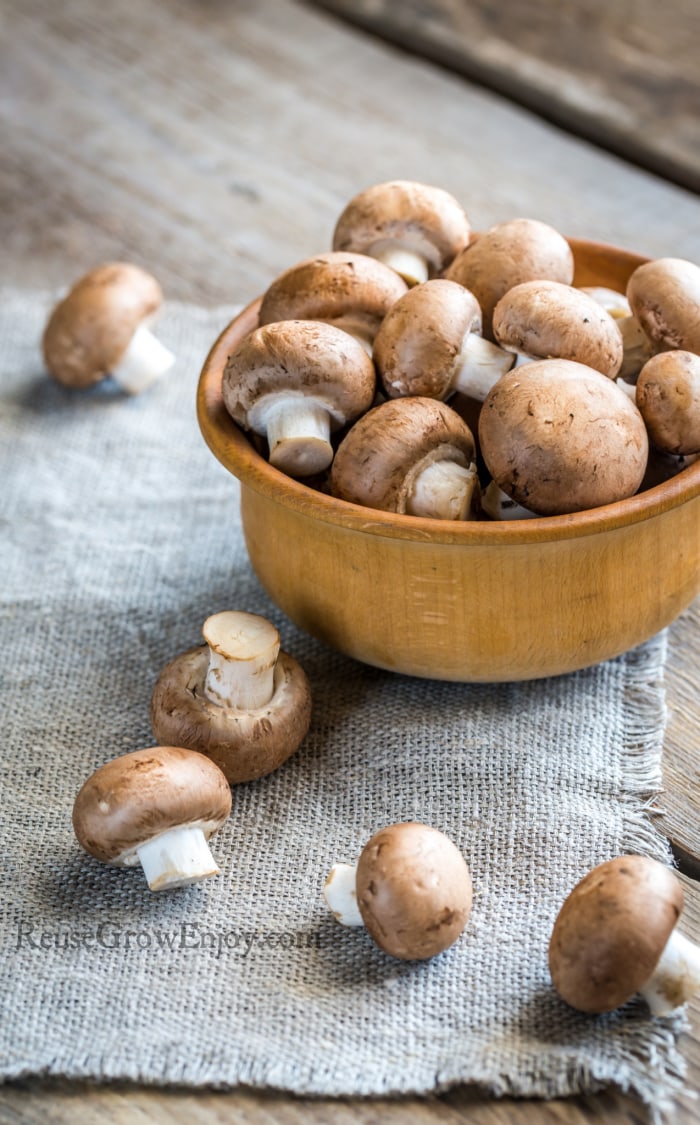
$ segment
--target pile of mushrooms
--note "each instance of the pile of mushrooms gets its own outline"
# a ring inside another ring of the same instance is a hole
[[[658,259],[636,269],[625,292],[573,286],[574,260],[568,241],[543,221],[515,218],[475,236],[461,204],[445,190],[411,181],[394,181],[367,188],[348,203],[337,221],[331,248],[282,272],[263,295],[258,327],[230,355],[223,377],[223,398],[240,427],[267,438],[270,463],[280,470],[353,503],[399,513],[449,520],[520,518],[565,514],[620,501],[685,468],[700,452],[700,267],[678,259]]]

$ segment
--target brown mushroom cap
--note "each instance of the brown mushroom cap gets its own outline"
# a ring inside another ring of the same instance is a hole
[[[555,922],[549,947],[549,965],[554,987],[565,1001],[578,1010],[595,1013],[611,1011],[632,997],[650,978],[682,911],[684,895],[681,885],[671,870],[653,859],[636,855],[615,858],[597,866],[580,881],[567,897]]]
[[[227,409],[237,423],[247,429],[256,429],[255,420],[249,416],[253,408],[268,394],[283,392],[312,395],[324,401],[332,420],[332,428],[337,428],[370,407],[375,393],[376,379],[373,363],[360,343],[346,332],[331,325],[316,321],[290,320],[262,326],[247,335],[228,359],[222,379],[222,395]]]
[[[230,788],[222,772],[213,761],[188,749],[170,746],[155,746],[123,755],[104,764],[84,783],[75,800],[73,811],[73,826],[78,841],[86,851],[102,862],[130,866],[138,863],[137,848],[176,826],[200,826],[207,838],[218,830],[230,814],[232,801]]]
[[[554,228],[537,220],[518,218],[500,223],[483,233],[456,258],[446,273],[447,277],[461,284],[474,293],[482,309],[484,335],[491,340],[493,312],[497,303],[510,288],[527,281],[550,280],[570,285],[574,275],[574,259],[569,243]]]
[[[683,259],[663,258],[645,263],[637,268],[630,277],[627,288],[627,295],[633,312],[641,324],[644,331],[658,350],[683,350],[700,354],[700,266]]]
[[[540,359],[562,358],[587,365],[612,378],[618,373],[623,359],[623,340],[616,322],[599,303],[580,290],[557,282],[533,281],[512,287],[497,304],[493,317],[493,330],[495,338],[503,348]]]
[[[342,252],[328,252],[305,260],[288,269],[273,281],[263,297],[259,317],[260,325],[291,319],[309,319],[334,323],[348,331],[356,331],[372,339],[386,313],[407,290],[406,284],[394,270],[374,259],[361,254]]]
[[[460,417],[444,403],[424,397],[412,397],[388,401],[376,407],[360,418],[346,434],[337,451],[331,472],[331,492],[339,498],[375,509],[405,513],[418,475],[430,464],[444,460],[468,467],[474,458],[474,441],[470,430]]]
[[[384,319],[374,341],[373,358],[387,394],[392,398],[414,395],[445,399],[453,391],[452,380],[459,365],[462,347],[467,333],[481,333],[481,313],[475,297],[468,290],[454,282],[443,279],[434,279],[414,287],[395,303]]]
[[[655,446],[667,453],[680,454],[692,454],[700,452],[700,356],[686,351],[660,352],[647,362],[640,373],[636,386],[636,404],[644,419],[651,439]]]
[[[648,458],[648,440],[644,422],[634,403],[613,381],[584,365],[564,360],[547,360],[519,366],[503,376],[487,395],[479,419],[479,436],[482,455],[493,478],[504,491],[524,507],[545,516],[590,509],[631,495],[639,488]]]
[[[274,693],[269,703],[256,710],[240,711],[218,705],[207,698],[204,688],[209,656],[208,646],[197,646],[175,658],[161,672],[151,697],[151,720],[154,736],[161,742],[175,742],[207,756],[222,770],[229,784],[236,784],[265,776],[279,767],[300,745],[308,731],[311,715],[311,694],[305,672],[292,657],[280,651],[274,673]]]
[[[468,867],[456,846],[440,831],[422,824],[407,822],[388,826],[374,835],[365,846],[358,862],[356,877],[357,902],[364,924],[377,945],[388,954],[404,960],[425,960],[439,954],[455,942],[466,926],[472,906],[472,885]]]
[[[100,381],[120,362],[141,322],[155,314],[163,300],[162,290],[156,279],[138,266],[118,262],[101,265],[81,278],[53,311],[45,328],[42,344],[44,359],[48,370],[57,381],[69,387],[84,388]]]
[[[411,181],[391,181],[374,185],[355,196],[347,205],[338,219],[333,236],[333,250],[350,251],[371,255],[375,246],[388,240],[415,241],[420,245],[432,275],[441,272],[470,241],[470,224],[462,206],[451,194],[440,188]]]

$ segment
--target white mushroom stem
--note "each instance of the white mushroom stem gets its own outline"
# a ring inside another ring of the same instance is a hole
[[[619,374],[623,378],[635,377],[654,352],[653,346],[642,329],[641,325],[634,315],[620,317],[614,317],[622,335],[623,343],[623,359]]]
[[[506,351],[495,344],[474,333],[469,333],[465,338],[452,381],[453,387],[469,397],[483,402],[491,389],[501,376],[513,367],[514,363],[513,353]]]
[[[274,693],[274,672],[280,648],[280,638],[277,629],[262,616],[238,611],[226,611],[209,617],[203,627],[203,636],[209,647],[209,664],[205,679],[204,692],[208,699],[220,706],[239,711],[254,711],[269,703]]]
[[[632,401],[636,403],[636,384],[627,382],[626,380],[618,376],[615,380],[617,385]]]
[[[521,506],[511,497],[497,485],[496,481],[491,481],[482,493],[481,500],[481,510],[492,519],[501,521],[506,520],[537,518],[537,514]]]
[[[401,240],[389,239],[376,241],[369,249],[368,254],[396,271],[406,282],[410,287],[427,281],[430,273],[429,262],[435,257],[435,253],[427,242],[422,247],[419,240],[409,242]]]
[[[138,327],[118,364],[113,365],[110,373],[117,383],[129,394],[138,394],[146,389],[166,372],[175,363],[175,357],[151,332],[143,323]]]
[[[357,904],[356,889],[356,866],[339,863],[333,865],[326,881],[323,892],[327,905],[339,923],[348,926],[362,926],[364,923]]]
[[[478,486],[477,467],[473,464],[467,467],[451,460],[439,460],[431,463],[416,476],[411,495],[406,504],[406,514],[438,519],[461,520],[469,518]]]
[[[674,930],[650,979],[640,992],[648,1004],[653,1015],[660,1016],[667,1015],[686,1002],[700,990],[700,948],[680,933]]]
[[[203,829],[199,826],[191,825],[173,828],[138,847],[137,853],[150,889],[155,892],[184,886],[217,874],[219,869],[211,853]]]
[[[271,394],[264,397],[249,414],[249,423],[254,430],[267,436],[270,463],[282,471],[292,476],[307,476],[325,470],[333,460],[333,449],[330,441],[331,417],[327,403],[312,396],[292,392]]]

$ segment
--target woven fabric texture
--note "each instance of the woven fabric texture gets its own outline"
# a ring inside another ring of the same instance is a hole
[[[0,302],[2,529],[2,779],[0,873],[0,1076],[50,1075],[223,1086],[240,1083],[331,1095],[430,1091],[472,1081],[500,1094],[555,1096],[616,1083],[656,1105],[677,1087],[683,1067],[675,1044],[682,1018],[651,1019],[641,1000],[599,1019],[578,1015],[557,999],[547,971],[547,942],[557,910],[571,887],[594,864],[625,851],[641,851],[668,861],[667,848],[646,819],[644,804],[659,785],[663,724],[663,635],[624,657],[574,675],[520,685],[467,685],[417,680],[361,666],[302,634],[270,603],[250,570],[239,521],[236,483],[206,450],[195,421],[194,393],[201,360],[232,312],[171,305],[157,331],[178,356],[176,369],[145,394],[129,399],[109,384],[72,394],[46,378],[38,346],[49,296],[7,291]],[[110,869],[81,852],[71,831],[71,804],[84,779],[106,759],[151,743],[149,696],[160,669],[173,655],[199,642],[204,618],[224,608],[241,608],[269,616],[310,678],[315,703],[311,732],[299,752],[274,776],[234,789],[232,817],[211,844],[222,874],[182,891],[151,895],[139,869]],[[422,820],[448,833],[472,868],[476,901],[467,930],[453,948],[428,963],[400,963],[379,952],[364,930],[342,928],[326,912],[320,889],[333,861],[353,861],[370,835],[388,822]]]

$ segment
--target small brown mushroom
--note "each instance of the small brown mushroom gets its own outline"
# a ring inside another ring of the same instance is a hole
[[[558,358],[584,364],[611,378],[619,372],[623,356],[622,336],[616,323],[597,302],[578,289],[552,281],[537,281],[520,284],[510,289],[498,303],[493,316],[494,337],[501,347],[527,359],[549,359]]]
[[[627,285],[627,295],[631,308],[655,350],[682,350],[700,354],[700,266],[684,259],[662,258],[642,264],[632,274]]]
[[[640,992],[654,1015],[667,1015],[700,990],[700,949],[674,929],[683,909],[683,889],[670,868],[648,857],[630,854],[607,861],[594,868],[570,892],[555,921],[549,947],[549,966],[555,989],[568,1004],[582,1012],[597,1013],[610,1012]]]
[[[292,476],[309,476],[325,470],[334,458],[329,434],[369,409],[374,397],[376,382],[374,366],[364,348],[349,334],[331,325],[316,321],[290,320],[262,326],[247,335],[228,359],[222,379],[222,395],[226,408],[240,426],[268,438],[270,464]]]
[[[574,259],[569,243],[554,228],[538,220],[518,218],[500,223],[483,233],[456,257],[444,276],[461,284],[474,293],[482,309],[484,335],[492,340],[492,316],[497,303],[509,289],[524,282],[540,280],[549,280],[571,285],[574,274]]]
[[[336,497],[371,508],[430,518],[455,520],[469,518],[478,492],[478,480],[474,463],[474,439],[466,423],[444,403],[423,396],[386,401],[367,413],[349,430],[338,448],[331,473],[331,491]]]
[[[72,825],[82,848],[101,862],[118,866],[142,866],[150,889],[156,891],[184,886],[219,873],[207,843],[208,838],[222,826],[231,811],[231,791],[221,770],[208,758],[184,748],[168,746],[156,746],[123,755],[104,764],[84,783],[75,800]]]
[[[395,302],[407,292],[407,286],[396,272],[378,260],[359,254],[344,252],[330,252],[307,259],[288,269],[273,281],[263,297],[259,317],[260,325],[291,319],[314,320],[332,324],[356,337],[369,352],[381,321]]]
[[[330,909],[342,924],[353,926],[364,925],[375,942],[384,952],[403,960],[427,960],[449,948],[464,931],[471,911],[473,893],[469,869],[457,847],[443,833],[420,823],[406,822],[385,827],[373,836],[365,846],[356,867],[346,864],[335,864],[326,880],[324,895]]]
[[[231,785],[263,777],[279,767],[299,746],[308,732],[311,714],[311,695],[305,672],[289,654],[280,651],[280,637],[274,625],[258,615],[236,611],[224,611],[208,618],[202,630],[207,644],[190,649],[167,664],[156,682],[151,701],[151,722],[155,737],[162,742],[173,742],[206,755],[219,766]]]
[[[657,448],[667,453],[681,455],[700,453],[700,356],[692,352],[680,351],[659,352],[644,365],[636,383],[636,404],[644,419],[652,441]]]
[[[495,381],[514,364],[514,356],[481,337],[481,313],[475,297],[461,285],[445,279],[434,279],[415,286],[396,302],[384,318],[374,343],[373,358],[388,397],[423,396],[444,400],[457,391],[482,401]]]
[[[644,422],[635,405],[614,381],[581,364],[563,360],[533,362],[512,370],[502,377],[486,398],[479,419],[479,442],[485,463],[499,487],[524,507],[542,515],[557,515],[596,507],[633,495],[642,481],[648,457],[648,439]]]
[[[124,390],[133,394],[143,391],[173,365],[175,356],[151,334],[148,326],[162,303],[162,290],[154,277],[135,265],[117,262],[99,266],[81,278],[51,313],[43,335],[42,348],[47,369],[57,381],[68,387],[86,388],[111,375]]]
[[[452,195],[442,189],[413,181],[392,181],[374,185],[355,196],[347,205],[338,219],[333,236],[333,250],[353,251],[376,258],[395,269],[410,286],[440,274],[456,255],[468,245],[470,237],[470,224],[462,206]]]

